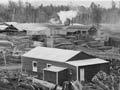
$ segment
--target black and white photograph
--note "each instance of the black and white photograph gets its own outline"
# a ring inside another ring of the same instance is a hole
[[[0,90],[120,90],[120,0],[0,0]]]

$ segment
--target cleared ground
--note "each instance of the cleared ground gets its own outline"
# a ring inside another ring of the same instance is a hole
[[[7,70],[11,70],[9,71],[14,70],[20,70],[21,69],[21,65],[19,64],[15,64],[11,65],[7,65]],[[0,66],[0,70],[6,69],[6,67],[4,66]]]

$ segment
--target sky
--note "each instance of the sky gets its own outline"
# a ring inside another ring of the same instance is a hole
[[[44,5],[51,5],[49,4],[58,5],[71,5],[75,6],[78,5],[82,5],[88,7],[90,6],[91,2],[95,2],[96,4],[100,4],[101,7],[110,8],[111,6],[111,4],[112,0],[24,0],[20,0],[23,2],[29,2],[33,4],[31,5],[38,6],[42,3]],[[6,4],[9,3],[7,2],[11,0],[1,0],[0,1],[0,3],[2,4]],[[120,0],[113,0],[114,1],[116,2],[117,6],[119,6]],[[12,0],[10,1],[14,1],[17,2],[18,0]]]

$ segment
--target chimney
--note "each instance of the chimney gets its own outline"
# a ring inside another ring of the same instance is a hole
[[[69,26],[71,22],[71,21],[68,17],[64,23],[65,26]]]
[[[73,19],[72,17],[71,24],[72,26],[73,24]]]
[[[54,46],[54,35],[51,29],[50,31],[50,35],[47,37],[46,42],[46,46],[49,47],[53,48]]]

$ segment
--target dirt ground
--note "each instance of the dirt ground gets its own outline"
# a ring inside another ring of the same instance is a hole
[[[7,70],[11,70],[9,71],[14,70],[20,70],[21,69],[21,65],[19,64],[13,64],[11,65],[7,65]],[[4,66],[0,66],[0,70],[6,69],[6,67]]]

